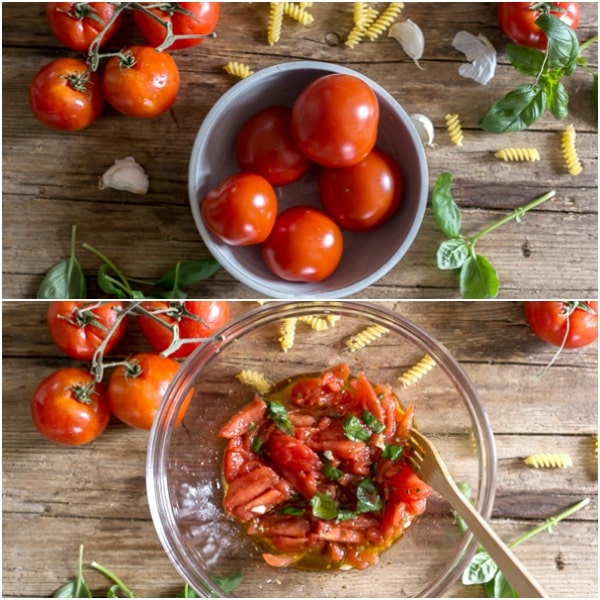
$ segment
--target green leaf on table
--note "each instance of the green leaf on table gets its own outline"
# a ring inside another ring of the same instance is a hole
[[[545,53],[539,50],[509,43],[505,46],[505,51],[512,65],[521,73],[532,76],[537,76],[541,72],[544,65]]]
[[[549,80],[546,85],[547,99],[547,106],[551,113],[558,119],[565,119],[568,115],[568,111],[569,95],[564,85],[558,80]]]
[[[436,180],[431,196],[432,207],[435,218],[442,232],[449,238],[458,238],[461,228],[461,218],[460,211],[451,194],[451,189],[453,174],[446,172],[439,175]]]
[[[488,299],[497,297],[499,286],[499,281],[496,271],[489,261],[480,255],[475,255],[468,258],[461,267],[460,274],[460,290],[464,299]]]
[[[213,579],[221,589],[223,591],[227,593],[232,591],[239,586],[242,580],[243,574],[241,570],[228,575],[220,577],[214,576],[212,577]],[[200,597],[196,595],[197,596],[187,596],[190,597]]]
[[[123,289],[121,282],[116,278],[111,275],[111,270],[110,266],[106,264],[102,264],[99,268],[97,278],[98,284],[101,290],[112,298],[119,299],[124,299],[128,298],[128,294]]]
[[[464,497],[472,503],[471,499],[472,493],[472,487],[469,481],[465,480],[457,482],[457,486]],[[462,534],[464,534],[469,530],[468,526],[464,520],[459,514],[455,512],[454,514],[457,527]]]
[[[536,20],[536,25],[545,33],[548,40],[548,44],[546,52],[546,68],[549,69],[557,68],[564,69],[566,75],[571,75],[574,71],[577,65],[577,59],[579,55],[579,44],[574,29],[557,17],[549,13],[542,13]]]
[[[198,259],[178,262],[175,266],[162,276],[157,285],[162,288],[169,290],[172,294],[167,297],[176,298],[184,298],[188,296],[182,288],[199,282],[209,278],[220,269],[220,264],[212,257]]]
[[[76,578],[69,581],[59,588],[53,593],[53,598],[93,598],[91,591],[83,578]]]
[[[38,290],[37,295],[37,299],[81,299],[86,298],[87,290],[86,281],[82,268],[74,255],[70,258],[56,263],[46,274],[43,279]]]
[[[470,255],[469,242],[461,237],[460,239],[449,239],[441,243],[438,249],[436,257],[438,268],[442,270],[452,270],[461,268]]]
[[[492,580],[498,571],[498,567],[493,559],[492,559],[486,551],[480,551],[474,555],[473,559],[470,561],[462,575],[461,582],[465,585],[469,585],[482,584]]]
[[[515,590],[507,580],[502,572],[498,570],[493,579],[484,584],[484,591],[487,597],[494,598],[518,598],[519,596]]]

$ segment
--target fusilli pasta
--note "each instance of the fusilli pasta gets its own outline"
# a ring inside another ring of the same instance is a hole
[[[267,394],[270,390],[272,386],[262,372],[246,369],[236,375],[236,378],[243,384],[251,387],[260,394]]]
[[[345,345],[353,352],[368,345],[389,331],[387,328],[379,324],[375,324],[367,327],[358,333],[347,338]]]
[[[273,45],[279,41],[283,24],[284,8],[284,2],[270,2],[267,30],[267,38],[269,45]]]
[[[285,14],[298,22],[303,25],[308,25],[314,23],[314,17],[304,8],[295,3],[291,2],[284,2],[284,12]]]
[[[377,11],[371,7],[367,7],[360,21],[355,23],[348,35],[345,41],[345,46],[349,48],[353,48],[358,45],[365,35],[365,33],[370,26],[376,19],[378,15]]]
[[[579,175],[583,169],[576,150],[576,132],[573,125],[569,124],[562,133],[561,138],[561,148],[564,161],[568,171],[572,175]]]
[[[234,61],[232,61],[224,65],[223,69],[230,75],[243,79],[254,73],[250,68],[250,67],[242,63]]]
[[[387,7],[368,28],[365,32],[365,36],[372,41],[378,38],[384,32],[389,29],[399,14],[404,7],[404,3],[400,2],[390,2]]]
[[[429,354],[425,354],[420,360],[408,369],[403,372],[397,379],[401,383],[403,388],[405,388],[416,383],[426,375],[436,364],[433,358]]]
[[[298,318],[296,317],[289,317],[284,319],[281,324],[279,341],[282,349],[285,353],[292,348],[294,344],[296,330],[296,326]]]
[[[510,147],[498,150],[495,154],[496,157],[505,161],[526,161],[528,162],[541,160],[538,150],[535,148],[524,148]]]
[[[450,138],[452,142],[458,146],[463,146],[463,136],[462,127],[459,118],[458,114],[447,114],[445,117],[447,130]]]
[[[564,468],[571,467],[573,464],[570,455],[565,453],[539,453],[527,456],[524,460],[525,464],[534,468]]]

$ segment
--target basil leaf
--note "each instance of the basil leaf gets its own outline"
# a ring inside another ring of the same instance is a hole
[[[317,491],[310,501],[313,516],[327,520],[332,520],[336,518],[338,513],[338,510],[334,500],[327,494]]]
[[[330,461],[325,461],[325,463],[322,470],[323,474],[326,478],[334,481],[337,480],[344,475],[343,471],[333,466]]]
[[[512,65],[521,73],[537,77],[541,72],[544,65],[545,53],[539,50],[509,43],[505,46],[505,51]]]
[[[75,578],[65,583],[54,592],[52,597],[57,598],[73,598],[77,597],[82,598],[91,598],[92,596],[91,592],[86,582],[80,578]]]
[[[38,290],[37,295],[37,299],[79,299],[86,298],[87,292],[86,280],[82,268],[73,254],[69,259],[64,260],[57,263],[47,272],[42,281]]]
[[[276,510],[277,513],[280,514],[292,516],[300,516],[304,515],[304,510],[301,508],[293,506],[289,506],[280,510]]]
[[[386,444],[382,453],[382,457],[391,460],[396,460],[402,456],[405,447],[392,444]]]
[[[463,585],[472,585],[485,583],[492,580],[498,571],[498,567],[494,561],[487,552],[481,551],[474,556],[463,573],[461,581]]]
[[[373,431],[377,433],[381,433],[385,429],[385,425],[380,421],[369,411],[365,409],[362,414],[362,419],[367,426]]]
[[[462,480],[464,481],[457,482],[457,486],[464,497],[471,502],[472,488],[470,482],[466,480]],[[464,535],[468,530],[468,526],[462,517],[458,513],[454,511],[455,522],[460,532]]]
[[[241,583],[243,575],[241,570],[239,571],[223,577],[212,576],[212,578],[221,589],[222,591],[226,592],[230,592],[234,590]]]
[[[288,416],[286,408],[279,402],[265,399],[268,409],[266,417],[273,421],[280,430],[289,435],[293,435],[294,431]]]
[[[549,13],[542,13],[535,21],[536,25],[545,33],[548,39],[548,44],[546,52],[547,61],[546,68],[559,68],[564,69],[566,75],[571,75],[574,71],[577,65],[577,59],[579,55],[579,45],[574,30],[567,24],[557,17]]]
[[[186,583],[181,591],[177,592],[176,597],[177,598],[197,598],[202,597],[195,590]]]
[[[339,509],[337,515],[336,520],[341,521],[350,520],[355,518],[359,515],[358,514],[357,512],[345,509]]]
[[[498,293],[499,283],[496,271],[489,261],[480,255],[476,255],[468,258],[460,269],[460,290],[464,299],[484,299],[495,298]]]
[[[119,299],[124,299],[129,297],[127,293],[123,289],[121,282],[110,275],[110,267],[106,264],[102,264],[99,268],[97,278],[98,284],[101,290],[107,294],[112,298]]]
[[[185,298],[188,295],[180,288],[194,284],[209,278],[220,269],[220,264],[212,257],[202,259],[183,261],[178,262],[175,266],[161,277],[157,284],[158,286],[175,292],[174,298],[179,297]]]
[[[451,194],[451,189],[453,174],[447,172],[439,175],[436,180],[431,196],[432,207],[436,221],[441,230],[447,237],[456,238],[459,236],[461,227],[461,217],[459,208],[456,204]]]
[[[368,478],[366,478],[361,481],[357,487],[357,499],[356,510],[358,513],[374,511],[382,508],[383,502],[380,496],[377,488],[372,480]]]
[[[360,419],[353,415],[349,415],[344,419],[343,426],[346,436],[349,440],[357,442],[359,441],[364,442],[368,442],[370,439],[372,434],[366,429]]]
[[[438,268],[442,270],[452,270],[460,268],[469,257],[470,251],[468,241],[464,239],[450,239],[441,243],[438,249],[436,257]]]
[[[495,102],[479,124],[481,128],[492,133],[501,133],[525,130],[536,121],[543,113],[546,107],[546,92],[544,86],[538,83],[520,85]]]
[[[568,113],[568,109],[569,95],[561,81],[557,80],[555,81],[549,80],[546,85],[547,101],[548,108],[555,117],[559,119],[563,119],[567,117]]]
[[[518,598],[519,596],[515,590],[506,579],[501,571],[498,571],[492,580],[484,584],[484,591],[489,598]]]

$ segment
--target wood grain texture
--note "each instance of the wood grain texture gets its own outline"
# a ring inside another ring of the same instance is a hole
[[[539,372],[553,356],[553,349],[533,336],[524,319],[522,302],[410,302],[388,301],[376,303],[419,324],[451,351],[472,380],[485,407],[495,436],[497,456],[497,488],[491,523],[502,538],[507,542],[587,496],[591,505],[560,524],[553,533],[540,534],[517,549],[517,554],[552,597],[596,597],[597,588],[597,458],[593,451],[598,419],[597,345],[562,353],[556,363],[540,377]],[[30,399],[40,379],[59,367],[77,364],[56,351],[45,326],[46,302],[2,302],[3,399],[2,424],[3,461],[3,596],[47,596],[76,573],[78,545],[84,542],[87,562],[94,560],[116,571],[140,597],[169,597],[182,588],[182,581],[163,551],[150,518],[145,486],[145,465],[148,434],[112,420],[103,436],[90,445],[73,449],[55,445],[42,438],[33,427],[29,411]],[[569,452],[574,467],[563,470],[536,470],[523,465],[523,457],[534,452]],[[124,356],[136,350],[150,350],[134,322],[117,353]],[[482,588],[454,585],[449,597],[481,597]],[[99,594],[107,588],[104,578],[86,569],[91,587]],[[232,302],[232,315],[240,315],[257,306],[256,302]],[[432,516],[448,509],[438,500],[431,505]],[[442,441],[449,448],[464,441],[451,437]],[[394,358],[383,339],[379,351]],[[437,415],[422,415],[433,422]],[[262,595],[271,590],[257,590],[255,595]],[[436,378],[434,370],[426,377]]]
[[[28,111],[27,86],[37,70],[51,59],[68,53],[53,39],[45,20],[43,3],[3,3],[3,298],[33,298],[46,270],[68,254],[71,225],[78,225],[79,241],[94,245],[116,261],[128,275],[155,280],[177,261],[208,256],[193,222],[188,202],[186,169],[197,129],[216,100],[236,82],[221,69],[230,59],[244,62],[256,71],[284,61],[308,59],[338,63],[358,70],[386,88],[409,113],[424,112],[435,124],[436,148],[426,148],[431,186],[440,172],[454,172],[453,195],[463,211],[463,230],[468,236],[550,189],[557,189],[556,197],[528,215],[521,224],[510,223],[481,241],[477,249],[495,265],[500,277],[500,298],[579,297],[597,295],[597,110],[591,95],[591,78],[580,70],[565,83],[570,96],[570,113],[564,124],[546,114],[527,132],[493,135],[476,128],[491,103],[527,77],[517,74],[504,55],[505,38],[497,25],[494,3],[407,3],[402,15],[422,25],[427,44],[420,71],[393,40],[384,36],[350,50],[342,44],[352,25],[352,3],[314,3],[315,24],[305,27],[287,19],[280,42],[270,47],[266,42],[267,7],[265,3],[222,3],[217,38],[176,54],[182,82],[179,97],[169,112],[147,123],[128,119],[107,108],[101,118],[85,131],[67,134],[43,128]],[[402,262],[387,275],[358,295],[362,298],[458,298],[455,275],[438,271],[434,256],[442,238],[429,208],[418,237]],[[464,57],[450,46],[455,33],[461,29],[486,35],[499,51],[497,75],[486,87],[460,77],[457,71]],[[150,191],[145,197],[97,189],[98,178],[118,157],[132,155],[145,167],[150,179]],[[257,294],[221,270],[212,279],[191,289],[192,296],[212,298],[253,298]],[[560,133],[567,121],[575,126],[583,172],[575,178],[565,173],[560,150]],[[543,159],[533,164],[502,163],[492,153],[505,146],[537,147]],[[465,133],[465,145],[459,149],[450,142],[445,129],[444,114],[459,112]],[[597,3],[583,3],[578,38],[584,40],[597,32]],[[99,265],[95,257],[81,249],[78,255],[88,277],[92,293],[98,293],[93,277]],[[115,45],[142,41],[128,20],[116,38]],[[592,66],[597,64],[597,45],[585,52]]]

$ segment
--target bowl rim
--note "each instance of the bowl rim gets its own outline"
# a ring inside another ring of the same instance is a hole
[[[194,368],[218,355],[222,349],[235,342],[238,334],[250,326],[252,331],[261,326],[271,324],[290,316],[306,316],[331,312],[338,314],[365,317],[405,336],[424,352],[428,352],[462,396],[469,414],[477,449],[478,468],[477,495],[474,507],[487,520],[490,516],[495,502],[497,459],[494,436],[487,413],[476,389],[461,365],[444,345],[411,320],[386,308],[367,301],[298,301],[294,302],[270,302],[237,317],[218,331],[213,339],[199,346],[184,362],[168,388],[159,407],[148,438],[146,465],[146,490],[151,517],[161,544],[176,570],[199,593],[203,592],[212,597],[232,597],[200,575],[190,559],[182,550],[183,544],[178,542],[174,514],[169,499],[167,476],[167,451],[172,435],[173,426],[184,398],[189,390]],[[467,532],[457,546],[457,556],[441,568],[436,576],[412,597],[440,597],[457,581],[477,550],[479,544],[471,532]],[[172,396],[180,400],[169,405],[168,399]]]
[[[425,149],[416,129],[407,112],[400,104],[386,89],[369,77],[351,68],[325,61],[306,60],[284,62],[266,67],[234,84],[231,88],[221,95],[203,119],[194,141],[188,167],[188,196],[193,218],[197,229],[208,251],[231,276],[251,289],[269,297],[285,299],[337,299],[358,293],[383,277],[396,266],[411,247],[421,227],[427,207],[429,174]],[[378,97],[382,97],[401,115],[418,157],[419,175],[423,184],[414,219],[404,240],[389,258],[373,272],[359,280],[334,290],[322,291],[318,288],[321,282],[293,282],[282,280],[260,279],[239,267],[227,251],[227,246],[222,247],[216,244],[213,234],[206,228],[201,215],[195,173],[199,158],[207,143],[208,133],[218,121],[222,109],[233,99],[243,93],[244,89],[271,77],[273,73],[292,70],[308,70],[310,69],[333,73],[349,74],[358,77],[370,85]]]

